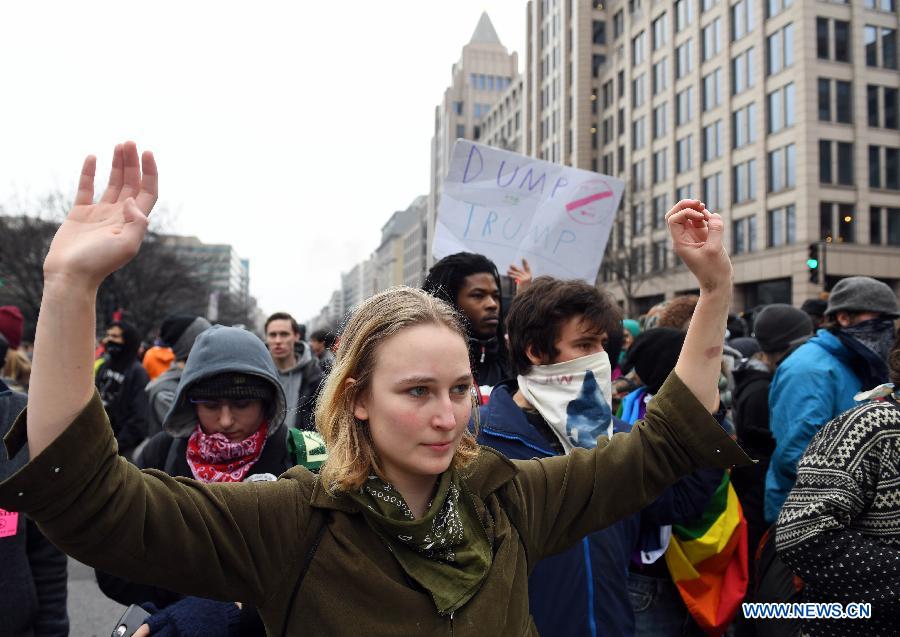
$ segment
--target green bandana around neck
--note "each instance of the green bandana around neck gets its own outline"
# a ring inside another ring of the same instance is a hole
[[[416,519],[400,493],[390,484],[375,476],[370,476],[359,492],[350,492],[346,494],[359,504],[369,523],[384,540],[407,575],[429,591],[440,614],[449,614],[461,607],[478,591],[490,568],[492,560],[491,546],[473,503],[456,471],[445,471],[440,478],[436,494],[423,517]]]

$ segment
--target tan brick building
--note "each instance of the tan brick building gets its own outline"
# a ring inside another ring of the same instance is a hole
[[[630,287],[637,311],[693,287],[693,279],[668,250],[664,213],[679,198],[699,197],[728,221],[727,245],[735,266],[736,309],[774,301],[800,303],[837,278],[858,273],[875,276],[900,289],[900,141],[898,106],[897,0],[863,0],[851,4],[818,0],[615,0],[606,3],[577,0],[533,0],[527,4],[527,43],[524,87],[525,153],[552,161],[615,175],[626,181],[628,189],[601,276],[622,299],[624,287],[612,283],[620,276]],[[811,284],[807,262],[811,242],[825,245],[824,265],[828,275]]]

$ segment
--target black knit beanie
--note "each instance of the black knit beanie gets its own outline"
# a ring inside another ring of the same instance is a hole
[[[636,338],[628,351],[627,366],[633,367],[651,395],[658,393],[662,385],[674,368],[680,354],[686,334],[684,331],[671,328],[654,328],[643,332]]]
[[[269,405],[274,404],[275,392],[270,381],[256,375],[229,372],[215,375],[201,380],[191,385],[187,392],[189,400],[215,400],[219,399],[238,400],[249,400],[258,399]]]
[[[806,312],[786,304],[772,304],[765,307],[758,315],[754,323],[754,336],[763,352],[772,353],[788,350],[792,341],[813,334],[814,328],[811,318]]]

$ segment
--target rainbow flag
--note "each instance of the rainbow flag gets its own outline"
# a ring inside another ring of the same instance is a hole
[[[729,474],[725,472],[723,479],[701,516],[687,525],[673,525],[670,543],[665,555],[667,566],[687,608],[704,632],[711,637],[721,637],[729,625],[746,593],[748,582],[747,525]]]

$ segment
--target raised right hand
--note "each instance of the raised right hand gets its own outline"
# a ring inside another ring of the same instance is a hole
[[[115,147],[109,181],[105,191],[97,203],[93,203],[96,157],[88,156],[84,162],[74,205],[55,235],[44,263],[45,279],[60,277],[89,286],[98,286],[107,276],[127,263],[137,254],[148,225],[148,217],[158,197],[158,177],[156,164],[151,151],[145,151],[139,161],[136,143],[126,142]]]

